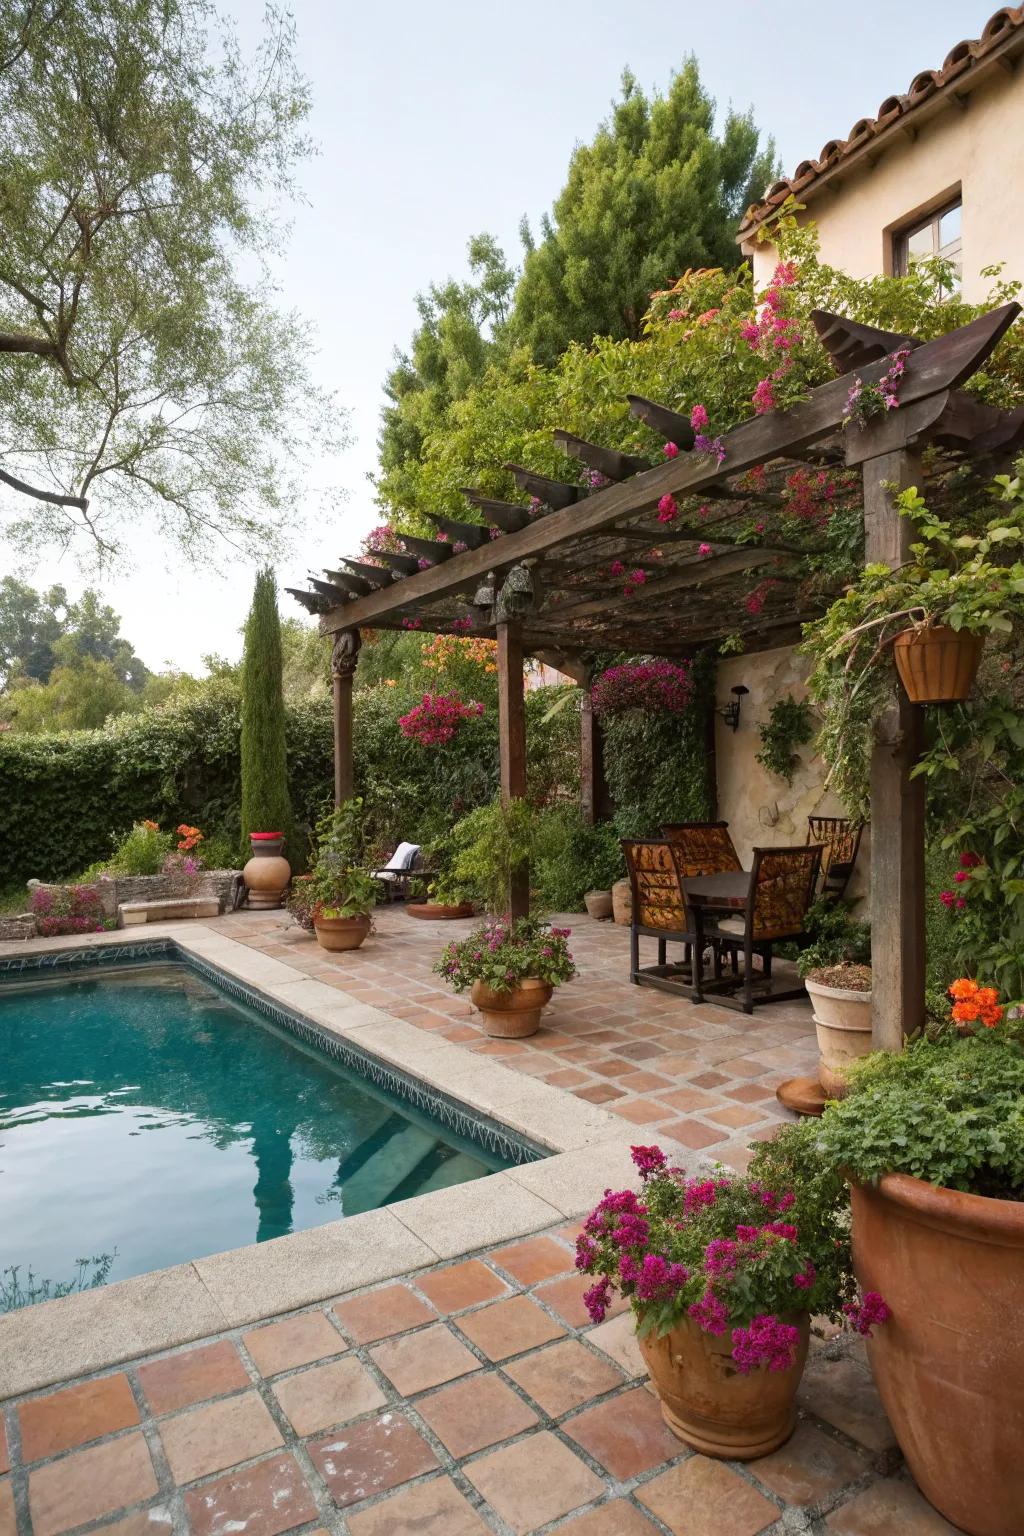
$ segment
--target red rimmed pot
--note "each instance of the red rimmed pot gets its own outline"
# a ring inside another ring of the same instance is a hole
[[[285,841],[283,832],[253,832],[249,835],[252,854],[243,871],[243,877],[248,893],[248,907],[256,909],[272,909],[280,907],[291,878],[291,867],[282,852]]]
[[[984,647],[984,636],[939,625],[904,631],[894,638],[892,650],[898,673],[910,700],[920,704],[951,703],[965,700],[969,695],[977,673]]]
[[[525,979],[507,992],[494,991],[479,980],[472,982],[471,999],[482,1015],[485,1033],[496,1038],[524,1038],[537,1032],[542,1011],[553,995],[553,986],[536,979]]]
[[[659,1339],[651,1335],[637,1339],[661,1404],[662,1417],[673,1434],[703,1454],[724,1459],[752,1460],[774,1451],[791,1436],[796,1424],[796,1395],[805,1365],[809,1342],[809,1318],[806,1313],[784,1319],[800,1329],[796,1357],[789,1370],[774,1372],[763,1366],[744,1375],[732,1359],[729,1333],[719,1337],[706,1333],[687,1318]]]
[[[879,1393],[907,1463],[923,1494],[948,1520],[972,1536],[1014,1536],[1024,1530],[1024,1480],[1020,1468],[1020,1448],[1024,1441],[1024,1252],[1024,1202],[992,1199],[938,1187],[906,1175],[890,1174],[876,1188],[852,1186],[852,1237],[854,1264],[863,1290],[877,1290],[891,1307],[892,1317],[868,1339],[868,1355]]]
[[[334,951],[353,950],[361,946],[371,930],[371,918],[367,915],[347,918],[338,916],[332,917],[320,914],[314,917],[314,927],[318,943],[327,950]]]

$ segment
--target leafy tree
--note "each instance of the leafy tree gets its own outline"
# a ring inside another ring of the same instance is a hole
[[[26,680],[0,697],[0,712],[12,730],[36,733],[100,728],[111,717],[140,709],[144,701],[143,695],[126,684],[111,661],[86,656],[76,658],[73,662],[54,666],[46,682]]]
[[[736,254],[733,238],[740,213],[771,181],[775,168],[774,142],[763,145],[751,115],[728,112],[720,136],[714,132],[714,103],[702,86],[696,59],[688,57],[664,96],[647,97],[627,70],[622,77],[622,95],[590,144],[575,149],[565,185],[535,245],[525,220],[522,232],[527,255],[516,294],[513,328],[537,361],[551,365],[573,340],[589,345],[595,336],[638,337],[650,293],[691,267],[732,265]]]
[[[461,282],[451,279],[416,296],[420,324],[414,333],[408,354],[397,351],[395,365],[385,381],[385,392],[391,403],[384,408],[378,443],[383,473],[398,471],[407,460],[416,460],[428,436],[442,425],[451,402],[462,398],[502,353],[507,333],[510,304],[516,277],[493,237],[485,232],[469,240],[468,251],[471,281]]]
[[[69,544],[85,532],[101,557],[116,548],[120,527],[140,519],[193,554],[218,534],[243,547],[265,546],[296,501],[312,433],[329,445],[338,415],[308,381],[306,329],[266,304],[263,283],[242,281],[279,243],[271,198],[288,192],[292,169],[309,148],[300,128],[308,107],[307,89],[296,69],[291,18],[271,10],[256,58],[248,61],[207,0],[0,0],[0,220],[4,231],[0,266],[0,480],[9,533],[21,542]]]
[[[290,837],[294,828],[288,788],[284,701],[282,685],[282,646],[273,570],[266,568],[257,574],[251,609],[246,623],[241,682],[241,826],[244,849],[250,831],[282,831]]]
[[[55,667],[74,670],[82,658],[109,663],[115,680],[136,692],[142,692],[152,675],[120,632],[120,616],[91,589],[86,589],[77,603],[70,600],[63,586],[56,585],[41,593],[11,576],[0,581],[0,686],[7,687],[13,682],[48,682]]]

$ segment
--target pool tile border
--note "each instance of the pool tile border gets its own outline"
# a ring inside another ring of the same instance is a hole
[[[552,1226],[583,1212],[610,1186],[635,1181],[628,1150],[637,1128],[559,1088],[530,1079],[351,998],[198,922],[156,925],[146,939],[87,936],[52,949],[52,940],[0,947],[0,976],[61,967],[76,969],[117,961],[180,957],[212,981],[351,1065],[471,1119],[522,1152],[523,1160],[500,1173],[260,1244],[245,1247],[0,1316],[0,1400],[22,1393],[318,1302]],[[684,1167],[696,1167],[696,1154],[661,1137],[661,1144]]]

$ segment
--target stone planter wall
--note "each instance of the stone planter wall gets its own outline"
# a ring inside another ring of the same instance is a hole
[[[34,939],[36,933],[36,921],[34,915],[29,913],[19,915],[0,917],[0,942]]]
[[[241,880],[241,872],[229,870],[204,871],[196,876],[181,875],[120,876],[93,882],[93,887],[100,892],[105,917],[116,918],[118,907],[123,903],[152,901],[196,897],[208,897],[217,899],[220,914],[233,909],[235,891]],[[63,883],[29,881],[29,893],[38,888],[63,889]]]

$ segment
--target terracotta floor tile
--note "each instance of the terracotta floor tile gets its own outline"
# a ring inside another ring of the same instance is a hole
[[[800,1423],[790,1440],[775,1452],[750,1465],[758,1481],[788,1503],[802,1505],[818,1503],[859,1478],[868,1470],[867,1460],[805,1421]]]
[[[753,1104],[773,1100],[775,1095],[773,1090],[758,1085],[754,1083],[745,1083],[737,1087],[723,1090],[725,1096],[743,1103]]]
[[[901,1479],[891,1478],[877,1482],[831,1513],[825,1521],[825,1529],[836,1536],[958,1536],[958,1530],[927,1502],[912,1484]]]
[[[896,1446],[895,1438],[869,1371],[855,1360],[848,1358],[830,1361],[816,1355],[808,1361],[798,1396],[799,1403],[867,1449],[877,1453],[887,1452]]]
[[[602,1077],[614,1079],[635,1075],[636,1069],[634,1064],[627,1061],[612,1059],[588,1063],[588,1069]]]
[[[762,1062],[743,1056],[735,1056],[721,1059],[722,1071],[734,1077],[758,1078],[764,1076],[768,1067]]]
[[[589,1324],[590,1318],[583,1301],[583,1295],[594,1283],[592,1277],[580,1275],[574,1273],[562,1279],[549,1282],[536,1288],[534,1294],[550,1308],[571,1327],[582,1328]],[[621,1296],[616,1296],[610,1304],[606,1316],[613,1317],[628,1309],[629,1302]]]
[[[719,1144],[727,1139],[727,1132],[722,1128],[717,1129],[696,1120],[685,1120],[664,1127],[664,1134],[680,1142],[693,1150],[699,1150],[709,1146]]]
[[[388,1399],[361,1362],[353,1356],[333,1361],[299,1372],[276,1383],[273,1390],[282,1409],[297,1434],[305,1436],[351,1420],[383,1407]]]
[[[578,1069],[571,1068],[561,1068],[544,1075],[543,1080],[553,1086],[565,1088],[574,1088],[584,1084],[588,1081],[586,1073]]]
[[[592,1510],[572,1518],[559,1528],[559,1536],[615,1536],[657,1536],[656,1529],[646,1517],[640,1513],[634,1505],[623,1499],[615,1499]]]
[[[276,1449],[284,1442],[269,1412],[258,1393],[251,1391],[195,1407],[160,1422],[159,1432],[172,1473],[178,1486],[227,1469],[264,1452]]]
[[[618,1480],[631,1479],[681,1455],[687,1449],[667,1428],[662,1418],[658,1401],[642,1387],[637,1388],[586,1410],[562,1424],[563,1431]]]
[[[602,1083],[575,1090],[575,1096],[589,1103],[598,1104],[608,1103],[625,1096],[625,1090],[614,1087],[609,1083]]]
[[[2,1413],[0,1411],[0,1474],[6,1473],[10,1467],[8,1445],[5,1424]]]
[[[185,1507],[192,1536],[230,1536],[241,1531],[247,1536],[273,1536],[318,1518],[317,1507],[302,1472],[292,1455],[281,1454],[207,1483],[185,1494]]]
[[[315,1312],[300,1315],[244,1333],[242,1340],[263,1376],[267,1376],[346,1351],[346,1342],[323,1313]]]
[[[171,1536],[174,1520],[170,1502],[154,1504],[136,1511],[100,1528],[103,1536]]]
[[[665,1092],[659,1092],[658,1097],[660,1101],[681,1114],[689,1114],[693,1112],[718,1107],[721,1103],[720,1098],[713,1094],[691,1087],[682,1087]]]
[[[586,1335],[588,1342],[608,1355],[631,1377],[646,1376],[647,1370],[635,1334],[635,1326],[631,1313],[625,1312],[615,1318],[607,1320],[588,1331]]]
[[[22,1457],[25,1462],[32,1462],[73,1448],[139,1423],[139,1415],[128,1379],[123,1372],[56,1391],[20,1404],[17,1411],[21,1430]]]
[[[199,1402],[246,1387],[251,1383],[234,1343],[224,1340],[141,1365],[138,1370],[138,1376],[151,1412],[156,1415],[172,1412]]]
[[[457,1382],[419,1401],[416,1406],[419,1413],[454,1457],[460,1458],[514,1436],[538,1424],[537,1416],[517,1394],[496,1375],[486,1375],[476,1379]]]
[[[638,1098],[613,1105],[613,1112],[638,1125],[648,1125],[671,1118],[672,1110],[652,1099]]]
[[[346,1332],[358,1344],[372,1342],[436,1320],[435,1312],[405,1285],[394,1284],[358,1297],[336,1303],[333,1309]]]
[[[385,1341],[370,1350],[372,1360],[402,1394],[408,1396],[480,1369],[480,1362],[441,1322],[430,1327]],[[482,1313],[473,1313],[460,1320],[460,1326]]]
[[[706,1111],[706,1118],[714,1124],[736,1129],[757,1123],[765,1118],[763,1109],[756,1110],[736,1104]]]
[[[518,1536],[523,1536],[594,1499],[604,1491],[604,1483],[551,1432],[542,1431],[515,1444],[496,1451],[464,1467],[465,1474],[497,1513]]]
[[[415,1283],[441,1313],[453,1313],[508,1293],[509,1287],[485,1265],[474,1259],[420,1276]]]
[[[705,1071],[689,1077],[689,1082],[694,1086],[700,1088],[715,1088],[729,1081],[728,1077],[714,1071]]]
[[[52,1536],[150,1498],[157,1494],[157,1481],[144,1437],[139,1431],[102,1444],[76,1451],[60,1460],[37,1467],[29,1474],[29,1500],[34,1536]]]
[[[642,1070],[631,1072],[618,1080],[620,1085],[635,1093],[647,1094],[654,1093],[663,1088],[670,1088],[672,1080],[658,1073]]]
[[[566,1339],[506,1364],[502,1370],[514,1381],[550,1416],[555,1418],[622,1384],[624,1379],[622,1372],[602,1355],[595,1354],[576,1339]]]
[[[666,1054],[666,1047],[649,1040],[627,1044],[619,1048],[618,1054],[631,1061],[641,1061],[650,1060]]]
[[[491,1360],[499,1361],[538,1346],[564,1334],[564,1330],[527,1296],[516,1296],[462,1316],[457,1324],[468,1338]]]
[[[13,1491],[10,1477],[0,1478],[0,1536],[17,1536],[17,1522]]]
[[[307,1448],[313,1462],[326,1484],[336,1505],[343,1508],[389,1490],[436,1467],[437,1461],[429,1445],[401,1413],[389,1412],[310,1442]]]
[[[468,1501],[449,1478],[441,1477],[404,1490],[363,1511],[346,1516],[350,1536],[490,1536],[490,1531]]]
[[[668,1527],[674,1536],[754,1536],[777,1520],[781,1511],[724,1463],[697,1454],[637,1489],[637,1499]]]
[[[546,1237],[536,1237],[491,1252],[489,1257],[492,1262],[508,1272],[522,1285],[529,1287],[540,1281],[562,1274],[573,1268],[574,1258],[563,1246]]]

